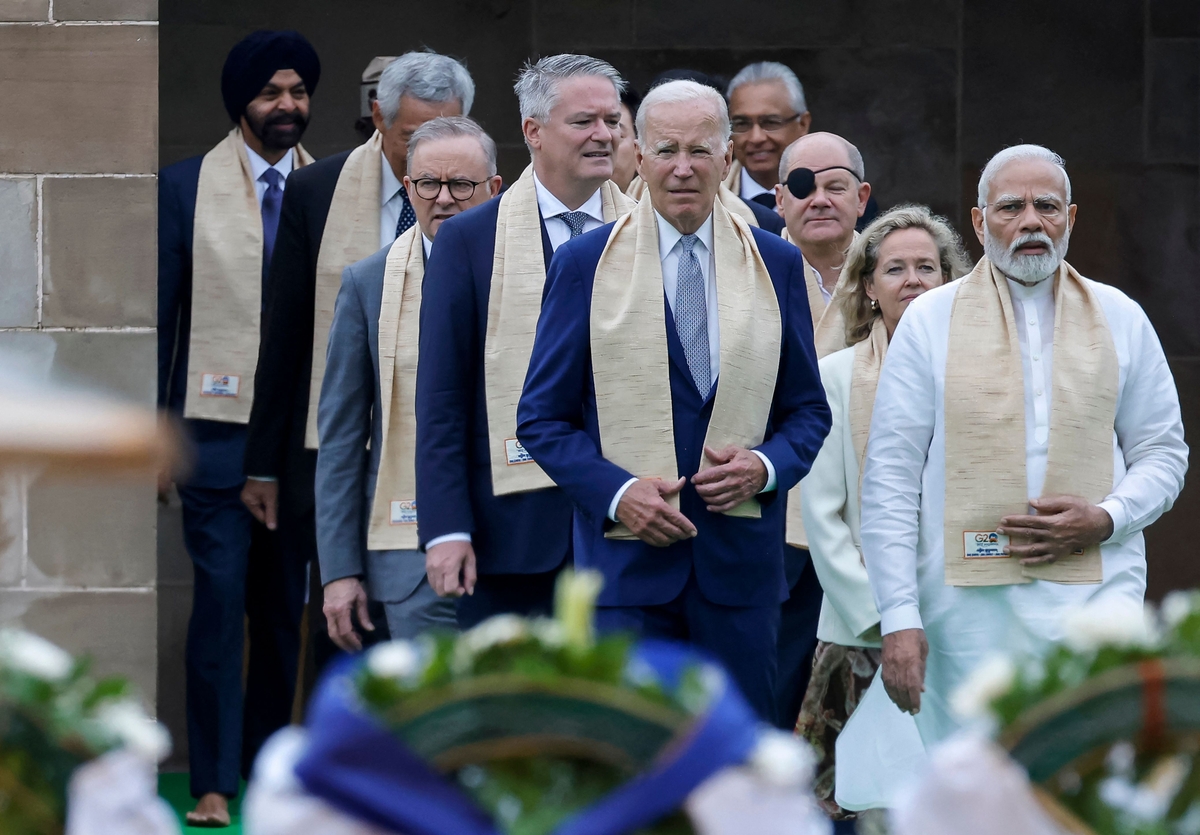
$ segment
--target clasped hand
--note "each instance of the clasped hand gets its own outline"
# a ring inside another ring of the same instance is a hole
[[[1031,500],[1030,505],[1037,511],[1036,515],[1013,515],[1002,518],[996,532],[1012,537],[1020,537],[1024,544],[1011,544],[1006,552],[1020,560],[1023,565],[1048,564],[1088,546],[1105,541],[1113,532],[1113,520],[1104,509],[1080,497],[1059,495]]]
[[[646,478],[633,483],[623,494],[616,510],[617,520],[625,525],[642,541],[656,547],[665,547],[675,542],[696,536],[696,526],[666,500],[678,494],[687,481],[682,477],[672,484],[656,478]],[[698,494],[705,502],[710,512],[724,512],[751,498],[762,490],[767,480],[766,466],[756,454],[738,447],[730,446],[718,451],[705,447],[705,454],[714,465],[693,477],[692,482]]]

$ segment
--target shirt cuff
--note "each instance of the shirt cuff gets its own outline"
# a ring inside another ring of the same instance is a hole
[[[617,508],[621,499],[630,486],[637,482],[638,478],[631,478],[618,489],[609,505],[607,516],[610,521],[617,522],[618,520],[616,514]]]
[[[1104,541],[1105,543],[1124,539],[1126,535],[1125,529],[1129,521],[1123,506],[1118,499],[1110,497],[1100,502],[1098,506],[1107,512],[1113,523],[1113,531],[1110,537]]]
[[[464,532],[457,532],[436,537],[426,543],[425,547],[426,551],[430,548],[443,543],[454,541],[461,541],[469,543],[472,541],[471,534]]]
[[[275,476],[247,476],[247,480],[257,481],[262,482],[277,482],[278,478]]]
[[[775,468],[769,458],[763,453],[758,450],[750,450],[761,459],[767,471],[767,482],[759,494],[774,491],[777,486],[777,480]]]
[[[906,604],[882,613],[880,624],[881,635],[886,635],[895,632],[908,629],[923,629],[919,608],[916,604]]]

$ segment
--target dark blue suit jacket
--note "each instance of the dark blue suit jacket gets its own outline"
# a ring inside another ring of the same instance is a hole
[[[195,156],[161,169],[158,179],[158,407],[181,417],[185,406],[191,318],[193,233],[198,181],[203,156]],[[186,483],[195,487],[221,488],[236,487],[244,481],[243,466],[246,425],[206,420],[185,420],[185,430],[194,448],[195,463]]]
[[[757,448],[774,464],[777,490],[759,495],[762,519],[741,519],[708,512],[690,480],[698,470],[717,385],[702,395],[695,386],[665,298],[674,433],[678,474],[690,478],[680,494],[680,509],[697,527],[698,536],[659,549],[641,542],[604,539],[610,501],[633,474],[604,459],[598,431],[590,351],[590,308],[595,269],[611,229],[609,224],[559,248],[550,269],[534,350],[518,411],[518,438],[575,504],[575,564],[601,570],[606,580],[599,601],[602,605],[643,606],[666,604],[679,596],[693,570],[701,592],[710,601],[726,606],[773,606],[787,597],[784,569],[785,495],[808,471],[830,427],[831,415],[819,377],[800,251],[771,233],[754,228],[753,234],[773,280],[781,312],[782,342],[775,396],[763,443]]]
[[[440,226],[425,272],[420,320],[419,359],[416,387],[416,485],[419,514],[419,537],[422,545],[437,537],[454,532],[471,532],[480,574],[537,573],[553,570],[569,556],[571,548],[571,504],[558,488],[500,496],[493,495],[483,367],[483,356],[499,197],[446,221]],[[547,265],[553,252],[543,222],[541,243]]]

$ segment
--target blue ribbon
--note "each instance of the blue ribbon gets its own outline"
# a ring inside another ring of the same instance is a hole
[[[314,696],[308,714],[309,745],[294,771],[306,790],[350,816],[405,835],[500,835],[496,825],[468,796],[407,749],[382,723],[362,710],[353,689],[353,672],[360,661],[346,661],[329,671]],[[553,835],[622,835],[653,822],[679,808],[692,790],[723,768],[744,762],[758,738],[759,720],[730,679],[722,672],[722,683],[708,711],[696,719],[686,734],[649,768],[597,802],[563,821]],[[692,649],[662,641],[644,641],[634,649],[634,658],[652,667],[667,687],[675,688],[684,669],[702,660]]]

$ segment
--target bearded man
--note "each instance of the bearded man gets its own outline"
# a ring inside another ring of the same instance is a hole
[[[1062,158],[1042,146],[1019,145],[996,154],[982,172],[972,221],[986,254],[967,277],[926,293],[913,302],[895,331],[878,385],[862,488],[862,547],[881,620],[884,687],[898,707],[914,714],[927,747],[956,729],[947,699],[973,668],[990,653],[1036,651],[1061,637],[1064,612],[1089,602],[1142,607],[1147,567],[1143,530],[1171,507],[1182,486],[1188,460],[1176,388],[1156,333],[1141,308],[1118,290],[1083,277],[1064,259],[1077,213]]]
[[[186,547],[196,573],[186,652],[188,740],[192,794],[200,800],[188,823],[208,826],[229,825],[227,798],[233,797],[264,739],[290,721],[299,649],[299,626],[304,597],[304,565],[267,527],[255,521],[238,498],[246,479],[243,467],[266,276],[273,259],[283,197],[294,174],[314,161],[298,143],[309,120],[310,100],[320,77],[320,61],[307,39],[293,31],[254,31],[231,49],[222,72],[221,91],[233,127],[224,140],[207,153],[164,168],[159,174],[158,298],[159,407],[180,416],[195,450],[196,468],[178,484]],[[248,617],[251,656],[243,701],[243,619]],[[170,476],[160,478],[160,493],[165,496]]]

